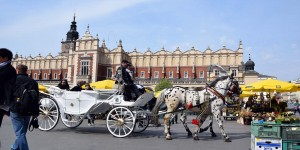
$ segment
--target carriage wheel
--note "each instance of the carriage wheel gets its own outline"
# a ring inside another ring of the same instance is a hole
[[[133,111],[134,115],[135,113],[136,119],[135,127],[133,132],[137,133],[142,132],[148,127],[149,123],[149,115],[141,108],[138,109]]]
[[[57,124],[59,120],[59,108],[55,100],[54,100],[50,98],[42,98],[41,100],[40,98],[39,114],[38,119],[39,129],[43,131],[48,131],[53,129]]]
[[[132,111],[125,107],[115,107],[117,108],[113,108],[108,114],[106,120],[107,127],[109,131],[113,136],[118,137],[125,137],[131,134],[131,133],[134,129],[135,123],[135,118],[132,112]]]
[[[75,128],[81,125],[83,121],[83,115],[76,115],[64,114],[64,117],[62,114],[61,118],[63,119],[61,119],[63,124],[67,127],[70,128]]]

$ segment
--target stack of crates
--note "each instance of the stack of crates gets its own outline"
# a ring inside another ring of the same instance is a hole
[[[270,123],[253,123],[252,121],[251,128],[251,150],[282,150],[281,127],[281,125],[280,124]]]
[[[252,121],[251,128],[251,150],[300,150],[300,124],[285,124],[265,123],[253,123]]]
[[[292,124],[290,125],[286,124],[281,126],[282,134],[282,138],[283,150],[300,150],[300,124]]]

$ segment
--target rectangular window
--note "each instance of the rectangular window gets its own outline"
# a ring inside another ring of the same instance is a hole
[[[89,75],[89,61],[81,61],[81,75]]]
[[[199,74],[199,78],[204,78],[204,71],[200,71]]]
[[[66,80],[67,76],[67,73],[65,73],[64,77]]]
[[[173,71],[169,71],[169,78],[173,78]]]
[[[235,76],[236,78],[237,74],[237,70],[232,70],[233,76]]]
[[[58,74],[54,73],[54,79],[57,79],[57,75]]]
[[[34,73],[34,79],[37,79],[37,73]]]
[[[141,78],[145,78],[145,71],[141,71],[140,79]]]
[[[107,78],[112,78],[112,68],[107,68]]]
[[[188,71],[184,71],[184,78],[188,78]]]
[[[215,70],[215,77],[219,77],[219,74],[220,76],[219,70]]]
[[[44,79],[47,79],[47,73],[44,73]]]
[[[154,73],[154,78],[159,78],[159,73],[160,72],[156,71]]]

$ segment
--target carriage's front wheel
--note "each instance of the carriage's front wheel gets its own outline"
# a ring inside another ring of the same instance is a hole
[[[133,132],[135,125],[135,118],[132,112],[132,111],[125,107],[115,107],[108,113],[106,121],[107,127],[107,128],[112,135],[116,137],[125,137],[129,135]]]
[[[38,119],[39,129],[43,131],[48,131],[53,129],[57,124],[59,120],[59,108],[55,100],[54,100],[50,98],[42,98],[41,100],[40,98],[39,114]]]

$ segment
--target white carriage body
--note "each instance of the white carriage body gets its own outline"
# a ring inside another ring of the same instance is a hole
[[[124,101],[124,96],[119,94],[117,90],[94,90],[70,91],[62,90],[56,87],[50,87],[46,90],[50,93],[44,93],[45,97],[40,100],[41,104],[40,108],[39,123],[40,126],[39,129],[44,131],[48,131],[52,129],[58,124],[59,117],[64,125],[70,128],[74,128],[78,127],[89,114],[105,114],[107,127],[110,133],[117,137],[124,137],[128,136],[132,132],[142,132],[147,128],[149,124],[149,120],[147,112],[140,108],[148,102],[155,97],[153,92],[145,93],[139,97],[136,101]]]
[[[72,114],[77,115],[77,114],[96,113],[102,113],[106,111],[111,107],[121,106],[128,107],[141,107],[143,106],[154,97],[154,96],[153,92],[147,93],[145,93],[139,97],[136,101],[125,101],[124,99],[124,95],[117,95],[115,89],[107,90],[96,90],[68,91],[59,89],[56,87],[51,87],[46,89],[53,95],[52,97],[57,101],[58,105],[60,105],[61,112],[68,114]],[[97,107],[99,107],[104,108],[102,110],[98,108],[97,110]],[[103,106],[101,107],[101,105],[105,105]]]

